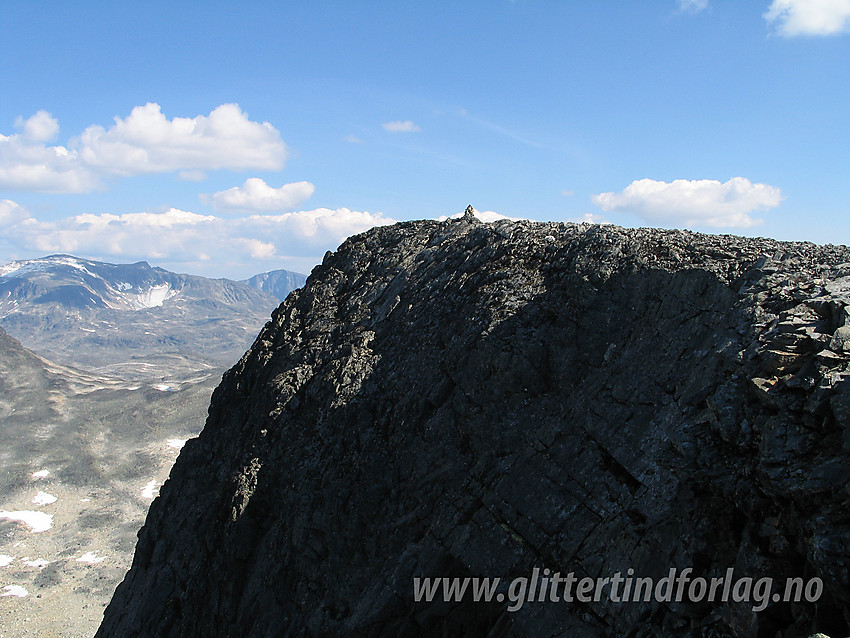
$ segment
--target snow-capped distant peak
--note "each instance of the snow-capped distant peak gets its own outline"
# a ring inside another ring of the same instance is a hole
[[[58,254],[36,259],[13,261],[0,266],[0,276],[6,276],[14,273],[19,274],[23,274],[27,272],[42,271],[59,265],[68,266],[84,272],[91,275],[84,262],[84,261],[70,255]]]
[[[33,262],[27,261],[14,261],[1,265],[0,266],[0,276],[5,276],[17,272],[31,264]]]
[[[115,310],[140,310],[161,307],[165,301],[179,294],[182,286],[161,275],[146,262],[138,262],[134,264],[112,264],[87,260],[64,254],[58,254],[29,260],[19,260],[0,266],[0,278],[10,275],[16,278],[38,280],[37,300],[41,302],[48,300],[77,307],[103,307]],[[0,299],[0,303],[5,302],[4,308],[8,313],[16,302],[12,290],[6,290],[6,299]],[[30,293],[18,291],[18,295]]]

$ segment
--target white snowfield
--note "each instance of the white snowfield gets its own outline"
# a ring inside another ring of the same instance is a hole
[[[56,256],[49,259],[38,259],[13,261],[0,266],[0,276],[5,276],[13,273],[22,274],[29,272],[46,270],[58,264],[72,267],[89,275],[94,276],[83,264],[76,259],[70,256],[64,257]]]
[[[179,450],[185,445],[187,439],[170,438],[172,439],[167,439],[167,443],[168,447],[173,448]]]
[[[167,384],[154,384],[152,387],[157,390],[163,392],[175,392],[178,390]]]
[[[91,564],[96,564],[101,562],[105,560],[105,557],[101,557],[97,556],[96,552],[90,551],[85,553],[75,560],[77,562],[81,562]]]
[[[152,499],[154,498],[158,492],[157,481],[152,479],[150,482],[146,484],[144,488],[142,488],[142,498]]]
[[[46,470],[40,470],[33,473],[32,473],[31,477],[34,479],[45,478],[50,475],[50,471],[45,469]]]
[[[152,287],[145,291],[141,292],[136,295],[137,299],[136,303],[139,304],[139,309],[146,308],[150,308],[162,306],[164,301],[176,295],[176,291],[172,290],[168,284],[160,284]]]
[[[144,289],[134,289],[129,283],[123,282],[114,287],[113,297],[105,300],[112,309],[121,309],[140,310],[162,306],[165,301],[179,294],[179,290],[175,290],[167,283],[154,285]]]
[[[21,586],[17,585],[8,585],[3,588],[3,593],[0,597],[15,597],[22,598],[28,595],[28,590]]]
[[[56,502],[58,499],[57,497],[47,493],[39,490],[36,496],[31,500],[34,504],[42,506],[51,504]]]
[[[0,554],[0,567],[5,567],[9,565],[15,560],[14,557],[13,557],[6,555]]]
[[[35,533],[44,532],[52,527],[53,515],[38,511],[25,510],[17,511],[10,511],[2,510],[0,513],[0,519],[5,519],[22,522],[29,527],[31,532]]]

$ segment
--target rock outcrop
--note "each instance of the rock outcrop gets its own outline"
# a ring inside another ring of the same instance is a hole
[[[522,222],[483,223],[467,218],[442,222],[408,222],[352,237],[313,271],[304,288],[291,294],[214,394],[202,435],[186,444],[140,534],[133,565],[115,594],[97,636],[648,636],[777,637],[845,635],[850,617],[850,319],[850,248],[648,229]],[[603,578],[626,573],[658,579],[691,566],[693,577],[722,577],[731,567],[737,577],[821,579],[818,600],[769,601],[757,612],[753,601],[616,602],[606,595],[583,602],[529,602],[512,612],[506,602],[415,602],[415,577],[501,577],[498,592],[505,598],[512,579],[544,572]]]

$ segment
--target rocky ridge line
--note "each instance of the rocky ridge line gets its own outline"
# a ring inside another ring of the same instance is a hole
[[[354,236],[313,271],[305,288],[290,295],[213,395],[209,419],[200,437],[186,444],[141,533],[132,568],[113,598],[97,636],[351,635],[356,636],[807,636],[815,631],[842,636],[850,622],[848,483],[850,472],[850,249],[664,230],[521,222],[482,223],[466,218],[444,222],[407,222]],[[637,575],[661,577],[672,567],[690,567],[708,579],[732,567],[740,575],[821,578],[826,590],[817,603],[773,603],[757,614],[750,603],[588,603],[528,604],[513,614],[500,604],[414,604],[412,578],[419,576],[527,576],[537,567],[597,577],[632,568]]]

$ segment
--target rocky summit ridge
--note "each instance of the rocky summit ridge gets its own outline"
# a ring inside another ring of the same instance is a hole
[[[500,221],[486,224],[467,216],[458,220],[401,223],[352,237],[314,269],[304,288],[291,294],[214,393],[203,433],[185,445],[139,536],[133,565],[109,606],[97,637],[116,636],[686,636],[791,638],[815,633],[845,636],[850,618],[850,248],[618,226]],[[583,602],[530,602],[511,612],[503,602],[415,602],[414,577],[500,577],[503,597],[511,580],[543,569],[597,578],[620,572],[657,578],[688,567],[699,577],[736,576],[821,579],[824,589],[816,601],[773,602],[756,612],[752,601],[613,602],[607,596]]]

